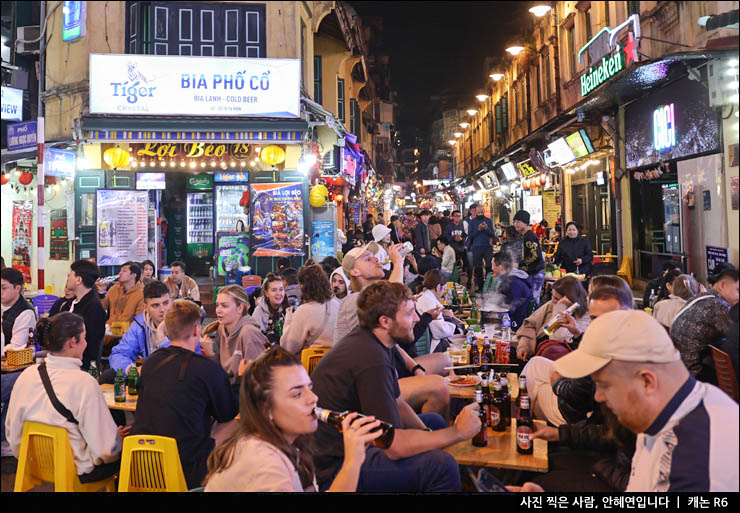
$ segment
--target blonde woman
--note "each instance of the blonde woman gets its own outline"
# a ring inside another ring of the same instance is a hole
[[[673,320],[686,303],[689,298],[699,293],[699,284],[691,275],[682,274],[674,278],[673,282],[666,282],[666,287],[669,293],[669,297],[656,303],[653,308],[653,317],[664,326],[670,326]]]
[[[269,341],[262,333],[257,322],[248,315],[249,299],[244,289],[236,285],[230,285],[220,290],[216,301],[216,313],[219,323],[216,339],[213,343],[208,336],[201,337],[201,345],[204,355],[218,361],[226,372],[232,385],[237,382],[248,362],[255,359],[261,355],[269,345]]]

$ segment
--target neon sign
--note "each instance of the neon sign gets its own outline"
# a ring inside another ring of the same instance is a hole
[[[662,151],[672,147],[676,144],[676,130],[674,104],[660,106],[653,113],[653,141],[654,148],[658,151]]]

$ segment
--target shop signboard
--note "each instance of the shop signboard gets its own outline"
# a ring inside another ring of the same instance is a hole
[[[605,27],[586,43],[578,52],[578,62],[582,62],[583,53],[588,52],[589,60],[589,69],[580,76],[581,90],[581,97],[586,96],[638,60],[637,46],[641,37],[641,33],[639,16],[635,14],[614,29]],[[622,31],[632,29],[627,35],[627,44],[622,47],[616,40]]]
[[[73,41],[84,37],[86,33],[86,6],[87,2],[83,1],[63,1],[63,14],[62,41],[67,42]]]
[[[516,179],[518,175],[514,166],[512,162],[506,162],[501,166],[501,170],[502,170],[507,181],[512,181]]]
[[[217,245],[216,250],[217,270],[218,276],[225,276],[232,271],[236,271],[240,268],[247,266],[249,262],[249,234],[242,232],[217,232]]]
[[[554,227],[558,224],[557,221],[561,211],[561,207],[559,203],[559,198],[555,190],[543,191],[542,201],[543,217],[548,223],[550,227]]]
[[[683,78],[644,97],[628,105],[625,110],[625,131],[631,136],[625,139],[626,167],[630,169],[644,167],[670,160],[681,159],[720,151],[720,125],[718,119],[718,112],[710,106],[708,92],[705,83]]]
[[[565,139],[561,137],[548,144],[548,148],[552,159],[557,165],[563,165],[576,159],[575,155]]]
[[[319,261],[329,256],[334,257],[336,256],[334,237],[335,231],[335,223],[332,221],[312,221],[311,226],[311,256],[314,260]]]
[[[251,184],[251,191],[253,219],[252,236],[253,255],[273,257],[278,256],[304,256],[303,182],[288,182],[283,183]]]
[[[577,159],[594,152],[594,148],[588,135],[584,129],[582,129],[565,137],[566,143],[573,153],[574,157]]]
[[[97,257],[98,265],[103,266],[121,265],[127,261],[141,261],[147,258],[148,226],[148,191],[118,190],[97,190]]]
[[[348,203],[349,214],[351,222],[355,225],[359,225],[361,217],[361,206],[360,201],[357,201]]]
[[[1,87],[1,116],[2,120],[13,121],[22,121],[23,111],[23,91],[19,89],[3,86]]]
[[[68,228],[67,219],[67,209],[57,209],[50,212],[51,225],[50,240],[50,260],[69,260]]]
[[[31,249],[33,229],[33,201],[25,200],[27,201],[13,201],[12,218],[12,267],[22,272],[25,283],[31,283],[31,276],[30,272],[31,264]]]
[[[248,174],[245,170],[241,172],[216,172],[214,175],[214,181],[221,183],[244,183],[248,182]]]
[[[46,175],[64,178],[73,179],[75,175],[76,165],[76,153],[73,151],[54,148],[47,148],[44,153],[44,171]]]
[[[538,170],[531,165],[529,161],[525,161],[517,164],[517,168],[518,167],[523,178],[527,178],[537,174]]]
[[[7,128],[7,149],[10,151],[37,147],[37,121],[28,121],[28,122],[9,124]]]
[[[725,248],[710,246],[706,246],[706,255],[707,267],[708,275],[713,275],[716,267],[721,263],[725,263],[729,262],[729,249]]]
[[[90,54],[90,114],[175,115],[202,116],[246,116],[298,118],[300,114],[300,82],[301,64],[299,59],[269,59],[119,54]]]
[[[193,176],[188,177],[186,184],[186,189],[191,190],[212,190],[214,186],[214,179],[213,175],[204,173]]]
[[[524,196],[524,208],[530,215],[530,224],[535,224],[540,222],[543,218],[543,197],[540,195],[532,196]]]
[[[144,172],[144,173],[136,173],[136,190],[164,190],[166,187],[165,173]]]
[[[178,143],[148,142],[148,143],[131,143],[133,157],[137,160],[180,161],[189,162],[193,160],[199,161],[208,159],[220,161],[225,160],[244,160],[250,157],[252,146],[246,143],[226,143],[200,142]]]
[[[340,147],[339,150],[341,169],[341,175],[350,185],[354,186],[356,182],[356,176],[358,164],[356,158],[344,147]]]

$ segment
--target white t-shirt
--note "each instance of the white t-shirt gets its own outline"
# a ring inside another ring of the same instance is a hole
[[[22,311],[16,318],[13,327],[11,340],[7,342],[7,348],[17,350],[24,349],[28,342],[29,330],[35,328],[36,322],[35,311],[30,309]],[[6,342],[4,334],[0,329],[0,342],[2,346],[2,354],[4,357],[6,350]],[[5,312],[12,307],[2,307],[2,312],[1,319]]]
[[[441,311],[438,316],[429,325],[432,340],[430,350],[433,351],[440,339],[449,337],[453,335],[456,327],[453,323],[445,321]],[[427,312],[442,305],[431,290],[425,289],[417,301],[416,304],[417,311],[422,314]]]

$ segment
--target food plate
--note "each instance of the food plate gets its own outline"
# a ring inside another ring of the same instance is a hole
[[[465,375],[463,376],[457,376],[450,378],[449,382],[451,386],[467,387],[471,387],[475,386],[480,383],[480,377],[473,375]]]

